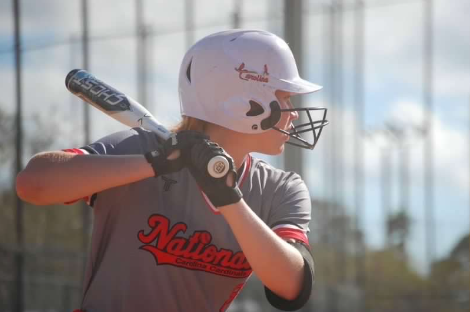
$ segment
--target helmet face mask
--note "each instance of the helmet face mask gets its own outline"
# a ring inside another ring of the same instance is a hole
[[[256,30],[232,30],[218,33],[205,37],[196,43],[186,54],[181,65],[179,79],[179,90],[181,114],[210,122],[238,132],[254,134],[260,133],[273,129],[284,132],[275,127],[281,118],[281,113],[295,110],[301,113],[306,113],[310,122],[304,125],[297,125],[289,134],[293,142],[287,143],[306,148],[313,148],[321,132],[321,128],[327,124],[326,118],[326,109],[322,108],[302,109],[281,109],[279,102],[275,94],[278,89],[295,94],[303,94],[318,91],[321,87],[300,78],[292,52],[285,41],[275,35],[268,32]],[[314,110],[323,110],[324,114],[320,121],[313,121],[309,112]],[[310,130],[313,134],[313,142],[309,143],[300,135]]]
[[[322,131],[323,127],[327,125],[328,121],[326,120],[327,110],[326,108],[316,107],[312,107],[308,108],[302,108],[282,109],[281,112],[291,112],[296,111],[300,117],[303,112],[308,118],[308,122],[302,123],[294,124],[290,131],[280,129],[275,126],[271,128],[285,134],[289,135],[289,140],[285,143],[292,145],[303,148],[310,149],[314,149],[318,141]],[[321,114],[321,118],[312,118],[311,112],[319,113]],[[312,133],[312,139],[308,141],[305,137],[307,133]]]

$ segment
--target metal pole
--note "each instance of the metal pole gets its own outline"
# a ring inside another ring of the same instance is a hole
[[[355,21],[354,33],[355,35],[354,57],[355,67],[354,99],[357,118],[354,149],[355,167],[354,177],[355,185],[355,205],[354,209],[355,213],[355,230],[359,234],[363,221],[364,207],[364,142],[363,138],[364,130],[365,106],[364,99],[364,55],[365,39],[364,4],[362,0],[355,0],[356,8],[354,21]],[[355,252],[356,250],[356,287],[362,291],[363,296],[358,305],[357,311],[364,311],[366,306],[365,303],[365,287],[366,279],[365,275],[366,271],[365,264],[365,234],[363,231],[362,242],[356,241]]]
[[[336,24],[335,17],[336,11],[335,4],[333,1],[330,7],[330,20],[329,18],[330,26],[330,40],[329,44],[330,48],[330,75],[329,79],[330,83],[330,104],[331,106],[330,111],[331,111],[329,119],[331,123],[330,133],[331,137],[330,144],[331,170],[331,201],[334,202],[336,201],[337,186],[336,181],[337,173],[335,161],[337,155],[336,152],[336,116],[337,109],[336,104],[336,85],[335,74],[336,54],[335,55],[336,48],[335,46],[336,42],[336,30],[335,26]]]
[[[88,18],[88,0],[82,0],[82,7],[81,5],[82,13],[82,47],[83,67],[85,70],[89,70],[89,41]],[[89,143],[90,135],[89,105],[84,105],[84,116],[85,126],[84,130],[85,136],[84,140],[87,145]]]
[[[384,224],[385,229],[384,234],[385,235],[384,240],[384,247],[386,248],[390,246],[390,242],[388,234],[388,220],[391,213],[391,154],[390,156],[391,150],[390,146],[385,148],[381,148],[381,152],[382,180],[381,187],[382,185],[382,204]]]
[[[425,196],[424,200],[425,206],[425,226],[426,248],[426,258],[429,270],[434,259],[436,239],[435,234],[434,212],[435,208],[434,195],[434,176],[433,172],[434,160],[434,153],[433,112],[434,108],[433,101],[433,0],[428,0],[424,2],[424,16],[423,20],[424,32],[423,55],[423,101],[426,108],[425,128],[427,131],[427,139],[424,145],[425,183]]]
[[[22,147],[23,143],[22,118],[22,75],[21,41],[20,16],[20,0],[13,0],[14,27],[15,64],[15,70],[16,106],[16,177],[22,169],[22,159],[23,151]],[[16,277],[16,286],[14,298],[13,309],[16,312],[22,312],[24,309],[23,295],[24,288],[23,284],[24,278],[24,253],[23,216],[23,203],[20,198],[16,195],[16,225],[17,249],[15,259],[16,265],[16,269],[15,273]]]
[[[336,29],[337,33],[336,48],[336,61],[335,80],[336,90],[335,94],[336,98],[336,119],[337,137],[335,141],[336,145],[336,152],[338,156],[336,159],[337,173],[336,179],[337,181],[337,190],[336,194],[340,217],[344,220],[346,216],[346,213],[344,203],[344,181],[343,152],[343,87],[342,83],[343,77],[342,73],[343,51],[343,0],[337,0],[336,3],[337,8]],[[340,233],[338,265],[339,281],[343,282],[346,277],[346,224],[340,222]]]
[[[193,0],[186,0],[185,3],[185,21],[186,41],[186,48],[188,49],[193,45],[194,41],[194,13]]]
[[[337,155],[336,150],[337,123],[336,116],[337,118],[336,91],[335,67],[336,61],[336,4],[334,0],[331,3],[329,15],[330,29],[330,40],[329,44],[331,57],[330,60],[330,78],[330,115],[329,119],[331,124],[330,133],[331,138],[330,143],[330,152],[331,176],[330,180],[331,186],[331,195],[330,200],[333,206],[337,205],[336,199],[337,193],[337,173],[336,164],[335,164]],[[338,301],[336,287],[337,286],[333,285],[328,289],[327,310],[332,311],[338,311]],[[338,254],[337,251],[336,240],[330,240],[333,244],[332,249],[333,259],[333,263],[337,263]],[[335,268],[332,272],[332,281],[337,280],[338,274],[335,267],[332,263],[332,268]],[[333,211],[331,221],[336,217],[336,212]],[[333,237],[336,235],[332,232]]]
[[[279,10],[280,5],[277,4],[283,4],[283,2],[275,1],[277,3],[271,3],[274,1],[271,1],[269,5],[267,7],[265,19],[267,22],[267,30],[271,31],[272,32],[277,33],[278,29],[279,29],[283,26],[278,25],[280,24],[278,20],[273,18],[273,16],[278,16],[280,9]]]
[[[241,22],[241,10],[243,2],[242,0],[234,0],[234,11],[232,17],[232,24],[234,29],[240,28]]]
[[[144,24],[143,7],[143,0],[136,0],[136,5],[135,9],[136,13],[136,36],[137,40],[136,45],[137,67],[137,78],[138,100],[142,105],[146,107],[148,105],[147,100],[147,66],[146,68],[147,60],[147,54],[146,56],[147,48],[147,37],[148,35],[145,23]]]
[[[324,189],[325,215],[326,226],[323,226],[325,239],[324,244],[328,251],[332,251],[332,236],[330,227],[328,226],[333,219],[334,215],[332,211],[333,205],[331,200],[333,196],[331,187],[333,178],[331,174],[331,171],[334,166],[332,158],[332,151],[331,147],[332,135],[331,130],[325,133],[326,136],[322,139],[329,139],[325,143],[323,151],[323,181]],[[322,94],[324,105],[329,101],[331,106],[332,97],[331,86],[332,78],[331,65],[333,61],[330,39],[332,35],[331,22],[330,24],[331,14],[331,4],[323,4],[322,24],[323,36],[323,79],[325,86],[325,88]],[[326,283],[324,305],[325,311],[329,311],[333,304],[332,301],[332,292],[331,287]],[[334,268],[330,265],[326,265],[325,278],[326,280],[333,281],[335,277],[334,272]],[[331,122],[331,116],[328,116],[330,123],[335,124]],[[330,107],[330,115],[332,111]]]
[[[400,167],[400,177],[399,181],[400,185],[400,197],[401,201],[400,205],[401,210],[408,213],[410,209],[410,189],[409,166],[409,147],[406,143],[407,138],[405,134],[401,138],[397,138],[402,142],[399,142],[400,154],[399,158],[401,162]]]
[[[76,49],[77,49],[75,45],[76,41],[78,41],[76,37],[72,34],[70,37],[69,42],[69,52],[70,64],[70,68],[76,68],[76,61],[78,58]],[[70,103],[70,109],[69,114],[76,116],[75,106],[76,107],[78,107],[78,105],[74,105],[79,101],[77,97],[71,93],[69,93]]]
[[[330,67],[329,63],[331,63],[331,52],[329,49],[329,39],[330,35],[329,30],[329,24],[328,15],[330,11],[329,5],[325,4],[323,6],[322,23],[323,43],[322,41],[323,49],[322,55],[323,61],[323,70],[322,70],[324,85],[330,80]],[[328,189],[330,185],[329,178],[330,180],[330,167],[331,157],[329,153],[329,144],[330,132],[328,131],[323,135],[325,135],[324,139],[328,138],[325,143],[323,150],[323,162],[324,160],[323,173],[324,197],[325,204],[329,202],[330,193]],[[329,99],[329,86],[325,86],[322,93],[323,105],[325,107]],[[328,237],[326,237],[327,239],[326,243],[328,243]]]
[[[88,14],[88,0],[82,0],[82,7],[81,5],[82,13],[82,46],[83,68],[89,71],[89,47]],[[91,218],[90,213],[90,209],[86,203],[82,202],[81,206],[82,210],[82,248],[84,256],[88,253],[88,244],[90,228]],[[83,105],[84,109],[84,145],[89,144],[90,142],[90,131],[91,133],[90,124],[90,116],[89,105]],[[83,272],[86,268],[86,257],[83,263]],[[82,276],[84,279],[84,273]]]
[[[303,34],[302,27],[303,21],[302,14],[303,0],[298,0],[294,1],[284,0],[284,38],[289,44],[295,57],[300,74],[302,74],[303,61],[302,48],[302,38]],[[303,162],[302,151],[300,148],[286,145],[284,153],[284,169],[288,171],[292,171],[302,175],[303,173]],[[292,102],[295,107],[302,107],[302,96],[297,96],[292,98]]]
[[[153,70],[154,62],[154,38],[153,33],[154,35],[154,28],[150,25],[146,25],[145,30],[146,37],[145,38],[145,77],[146,81],[145,90],[145,99],[144,99],[147,104],[150,111],[152,111],[152,109],[156,110],[155,104],[155,98],[154,93],[156,88],[155,87],[152,79],[148,80],[150,76],[151,78],[154,74],[154,68]]]

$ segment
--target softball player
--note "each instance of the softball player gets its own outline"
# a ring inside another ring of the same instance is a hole
[[[264,284],[267,298],[274,307],[283,310],[300,309],[309,299],[314,278],[314,266],[307,236],[311,205],[310,197],[305,184],[298,174],[277,169],[249,154],[253,152],[275,155],[282,152],[286,143],[313,149],[326,122],[326,110],[321,108],[295,109],[290,102],[290,96],[318,91],[320,87],[300,78],[292,52],[284,40],[268,32],[255,30],[232,30],[213,34],[197,42],[184,56],[179,75],[179,91],[182,122],[175,127],[176,137],[162,143],[156,135],[141,128],[115,133],[81,148],[41,153],[34,156],[17,178],[17,192],[24,200],[40,205],[72,201],[84,197],[93,208],[94,220],[91,247],[80,309],[87,312],[152,311],[225,311],[241,290],[253,271]],[[207,163],[215,156],[225,157],[229,162],[229,173],[220,179],[207,174]],[[301,112],[308,115],[309,123],[293,127]],[[323,110],[322,120],[311,120],[311,110]],[[300,133],[311,133],[314,141],[308,142]],[[180,156],[175,159],[174,150],[180,150]]]

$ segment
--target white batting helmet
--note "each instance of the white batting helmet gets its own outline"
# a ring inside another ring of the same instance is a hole
[[[279,37],[269,32],[257,30],[230,30],[213,34],[202,39],[192,46],[184,57],[179,74],[179,93],[181,114],[214,123],[238,132],[247,133],[261,133],[272,128],[285,133],[296,139],[299,143],[287,142],[295,145],[312,149],[315,145],[321,132],[322,127],[329,123],[325,120],[326,114],[326,109],[320,108],[281,109],[275,94],[276,89],[296,94],[304,94],[314,92],[322,87],[300,78],[294,57],[287,43]],[[289,133],[275,127],[281,116],[282,111],[305,111],[309,118],[309,123],[297,126]],[[312,121],[310,110],[323,110],[323,118],[318,121]],[[300,133],[312,131],[314,138],[313,142],[309,143],[301,137]],[[304,127],[310,127],[305,130],[298,130]]]

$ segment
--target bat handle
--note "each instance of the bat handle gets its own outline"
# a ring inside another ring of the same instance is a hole
[[[207,165],[207,171],[209,175],[215,178],[220,178],[224,177],[227,173],[229,171],[230,167],[228,160],[224,157],[219,155],[220,156],[215,156],[211,159],[210,160]],[[168,159],[175,159],[179,157],[180,155],[180,151],[176,150],[169,155]],[[176,140],[176,134],[172,134],[168,136],[170,137],[169,138]]]
[[[215,156],[209,161],[207,167],[208,174],[215,178],[221,178],[225,176],[229,170],[230,168],[228,160],[225,157],[221,156]]]
[[[221,178],[225,176],[229,170],[230,166],[228,161],[225,157],[221,156],[215,156],[208,162],[207,167],[207,171],[209,175],[215,178]],[[173,150],[168,157],[169,160],[173,160],[181,156],[181,151],[179,150]],[[173,134],[169,136],[175,138],[175,134]]]

